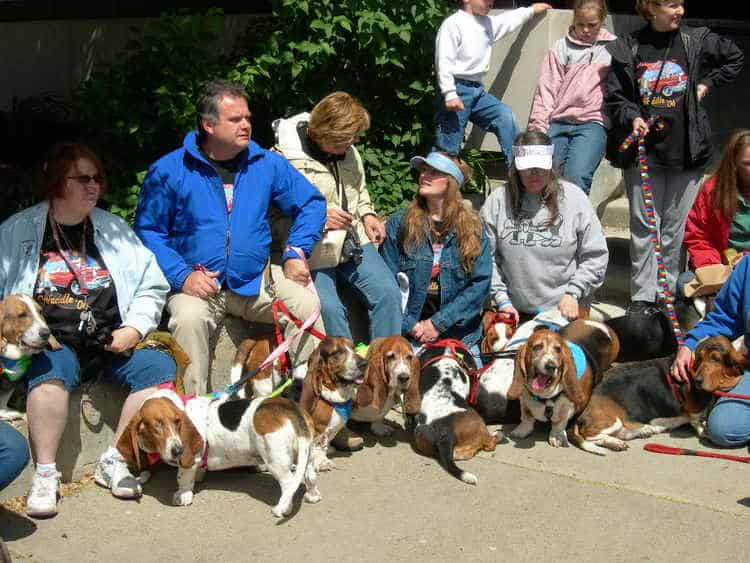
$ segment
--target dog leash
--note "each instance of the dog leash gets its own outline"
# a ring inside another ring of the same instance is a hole
[[[663,261],[661,241],[657,225],[654,207],[653,187],[651,181],[649,163],[646,148],[645,136],[641,135],[640,130],[634,130],[623,142],[619,148],[622,153],[635,142],[637,143],[638,163],[642,187],[642,193],[648,224],[651,241],[653,245],[657,266],[657,282],[664,304],[665,312],[674,333],[678,346],[682,346],[684,341],[681,328],[678,321],[674,306],[674,295],[668,283],[667,272]],[[665,127],[664,121],[658,116],[653,116],[648,119],[647,125],[650,130],[662,131]]]
[[[469,369],[463,360],[463,356],[471,353],[464,343],[456,339],[442,339],[435,342],[424,344],[418,351],[418,355],[429,349],[438,348],[448,348],[451,354],[442,354],[430,359],[419,368],[422,369],[442,359],[450,359],[458,362],[461,367],[468,375],[470,379],[470,389],[467,401],[471,406],[475,405],[478,397],[480,376],[491,366],[489,364],[477,369]]]
[[[648,443],[643,446],[644,450],[654,453],[673,455],[683,455],[721,459],[746,463],[750,463],[750,456],[737,456],[728,454],[724,454],[706,451],[667,446],[662,444],[652,443]]]
[[[292,347],[292,343],[297,344],[307,330],[319,338],[325,338],[326,337],[313,328],[314,333],[308,329],[316,322],[320,315],[319,296],[311,279],[306,288],[312,295],[318,304],[315,309],[303,323],[289,313],[290,317],[298,328],[297,333],[291,335],[280,343],[259,366],[242,376],[237,382],[227,385],[222,393],[230,395],[234,395],[246,382],[275,361],[284,354]],[[272,397],[277,396],[292,383],[292,377],[287,377],[287,380],[283,383],[272,393]],[[305,255],[301,249],[296,247],[289,247],[297,253],[300,257],[306,263]]]

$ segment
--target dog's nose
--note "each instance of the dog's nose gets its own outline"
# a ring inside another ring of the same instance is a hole
[[[398,382],[403,385],[404,384],[408,383],[409,379],[409,374],[405,374],[403,373],[398,375]]]
[[[44,327],[39,329],[39,334],[40,338],[45,339],[49,338],[50,334],[51,336],[51,332],[48,327]]]
[[[183,448],[181,444],[176,444],[178,445],[174,445],[171,449],[172,458],[174,459],[180,457],[183,451]]]
[[[545,364],[544,368],[548,371],[554,371],[557,367],[556,363],[552,360],[548,360]]]

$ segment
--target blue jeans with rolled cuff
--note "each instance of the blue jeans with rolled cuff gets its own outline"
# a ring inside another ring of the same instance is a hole
[[[583,190],[587,195],[590,193],[593,177],[605,154],[607,137],[607,131],[602,124],[595,122],[576,123],[568,122],[551,122],[548,133],[554,145],[554,165],[563,177]]]
[[[351,260],[345,262],[334,268],[314,271],[312,277],[321,302],[321,314],[327,335],[352,338],[348,317],[348,311],[339,297],[339,283],[342,290],[352,291],[359,302],[367,308],[369,319],[369,331],[370,339],[401,334],[402,317],[401,310],[401,295],[395,278],[373,244],[364,244],[361,264],[357,265]]]
[[[707,423],[707,436],[710,441],[721,447],[740,447],[750,443],[750,400],[722,397],[715,404],[709,415]],[[745,371],[743,377],[731,392],[737,394],[750,396],[750,372]]]
[[[463,110],[457,112],[449,111],[445,108],[444,96],[440,95],[435,99],[435,117],[436,131],[435,148],[451,154],[458,154],[463,141],[466,124],[470,121],[479,127],[494,134],[500,144],[508,165],[512,162],[512,148],[514,139],[518,133],[518,129],[512,109],[491,94],[487,93],[481,83],[456,79],[456,91],[464,106]]]
[[[20,432],[7,422],[0,421],[0,491],[8,486],[11,482],[17,478],[29,461],[30,457],[28,444]]]

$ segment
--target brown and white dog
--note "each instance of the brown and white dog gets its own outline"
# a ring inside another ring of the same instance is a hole
[[[243,375],[254,370],[266,360],[275,346],[275,340],[272,334],[264,334],[244,339],[238,347],[233,361],[230,373],[230,382],[235,383],[240,380]],[[269,396],[284,380],[275,363],[271,366],[268,366],[250,378],[238,393],[239,398]]]
[[[281,487],[280,499],[272,511],[277,518],[291,514],[293,497],[302,481],[306,488],[305,501],[312,503],[322,500],[316,482],[316,474],[311,455],[313,436],[312,421],[296,403],[284,398],[231,399],[192,398],[184,404],[179,396],[171,390],[159,390],[144,401],[118,442],[117,448],[129,464],[141,471],[147,461],[144,453],[157,453],[165,463],[178,467],[178,488],[173,497],[174,505],[183,506],[192,504],[194,483],[203,478],[204,470],[217,470],[245,466],[259,466],[271,473]],[[144,482],[148,477],[140,476],[139,481]]]
[[[566,428],[570,420],[585,409],[595,385],[617,356],[619,349],[617,337],[611,329],[602,323],[586,320],[575,320],[557,332],[547,329],[536,330],[519,350],[517,357],[513,384],[509,393],[510,398],[520,398],[521,410],[521,422],[510,434],[517,439],[525,438],[532,433],[536,421],[549,421],[551,425],[548,441],[553,447],[568,446]]]
[[[13,392],[14,385],[8,380],[22,377],[18,372],[18,361],[39,352],[48,347],[52,349],[59,349],[60,345],[52,335],[47,324],[41,315],[41,310],[39,306],[30,296],[23,294],[12,294],[0,302],[0,371],[0,420],[10,420],[24,418],[23,413],[7,408],[7,404]]]
[[[420,356],[421,369],[417,383],[407,390],[406,409],[414,427],[414,446],[419,453],[437,458],[445,470],[455,477],[468,484],[476,485],[479,481],[475,475],[458,467],[454,461],[471,459],[479,450],[494,451],[498,442],[504,438],[501,433],[491,434],[482,418],[467,402],[471,384],[469,372],[477,368],[472,355],[460,342],[447,340],[425,349]]]
[[[746,360],[732,345],[727,338],[719,336],[703,340],[695,350],[693,385],[680,386],[670,385],[669,372],[674,357],[667,357],[649,361],[621,364],[606,373],[602,382],[595,387],[589,403],[571,430],[571,441],[583,450],[604,456],[608,450],[619,451],[627,449],[627,441],[638,438],[645,438],[689,423],[701,437],[705,430],[704,421],[707,410],[712,401],[710,393],[717,390],[727,391],[733,388],[742,376]]]
[[[358,388],[354,401],[351,416],[353,420],[371,423],[372,432],[378,436],[387,436],[393,433],[393,428],[385,424],[384,418],[399,397],[405,393],[411,381],[419,375],[419,362],[409,342],[401,335],[374,339],[367,349],[367,365],[363,382]]]
[[[364,361],[356,354],[352,341],[344,337],[327,336],[319,345],[311,355],[307,365],[307,373],[303,382],[300,404],[312,420],[315,436],[312,455],[316,470],[325,471],[333,469],[335,465],[327,456],[328,447],[335,436],[346,424],[350,416],[357,387],[363,380]]]

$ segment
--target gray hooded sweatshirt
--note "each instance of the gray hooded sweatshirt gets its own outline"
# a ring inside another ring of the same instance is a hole
[[[559,217],[548,226],[549,211],[538,195],[524,193],[522,197],[522,209],[519,219],[513,219],[507,189],[496,189],[487,199],[480,213],[487,226],[494,260],[491,294],[495,304],[500,306],[509,301],[518,311],[532,314],[556,306],[565,293],[570,293],[586,305],[590,300],[593,291],[602,285],[608,262],[608,251],[602,227],[585,193],[572,183],[560,179],[559,204]]]

